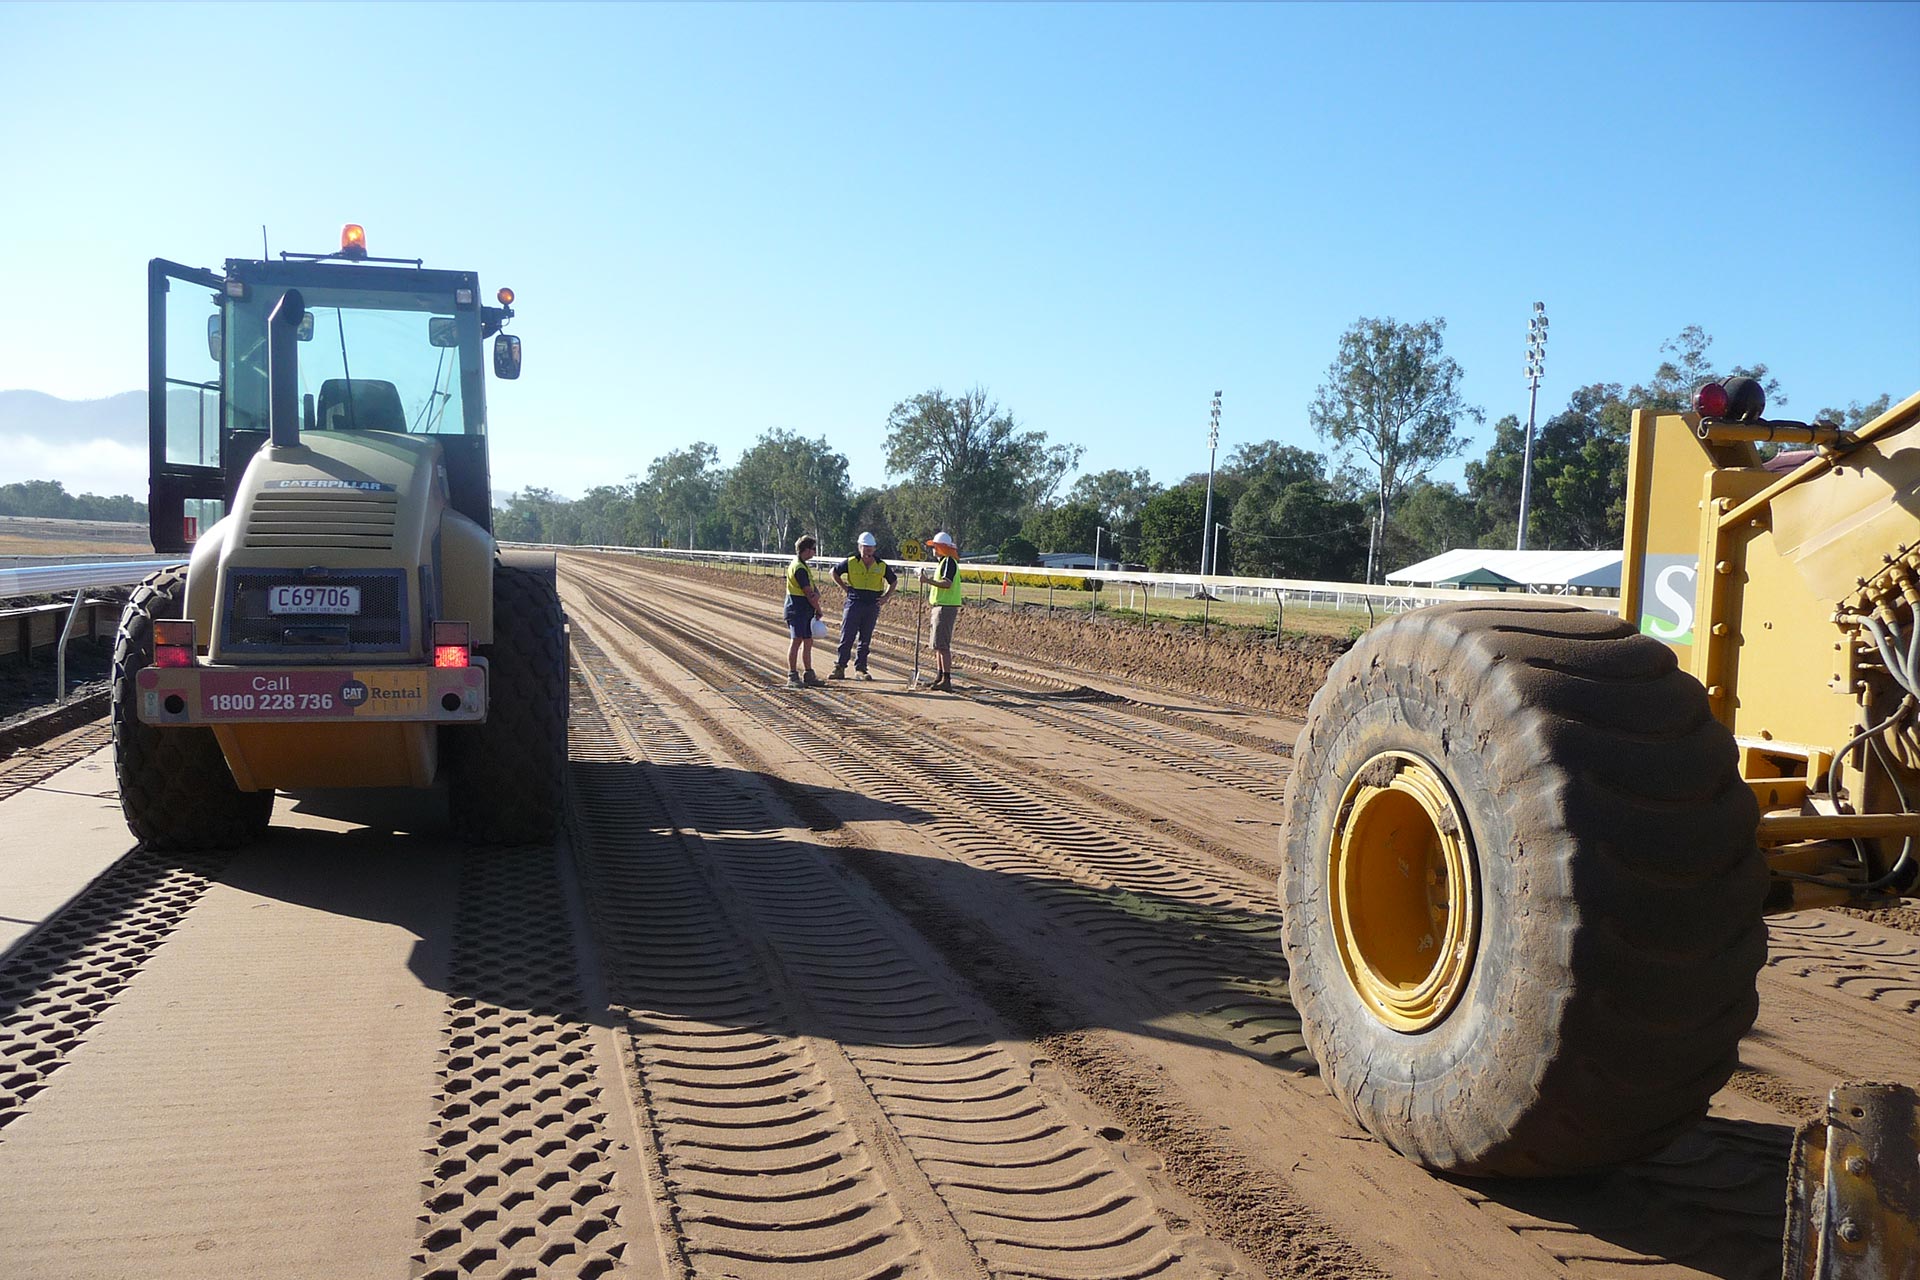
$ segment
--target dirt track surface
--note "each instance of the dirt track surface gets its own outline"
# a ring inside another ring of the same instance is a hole
[[[1276,641],[1270,633],[1215,626],[1203,634],[1196,626],[1126,615],[1049,612],[1045,594],[1029,588],[1016,605],[989,587],[982,607],[972,607],[966,617],[977,648],[984,646],[1000,658],[1011,656],[1028,660],[1033,670],[1058,675],[1074,672],[1133,681],[1157,690],[1177,690],[1236,705],[1303,715],[1332,664],[1352,643],[1321,636],[1286,635]],[[769,624],[778,629],[781,589],[776,578],[708,565],[674,564],[675,578],[710,585],[726,596],[763,601]],[[835,604],[828,617],[837,623],[839,590],[829,582],[824,593]],[[981,605],[970,583],[966,594],[969,606]],[[979,667],[990,671],[992,658]]]
[[[1274,907],[1274,846],[1297,720],[1141,683],[1159,671],[1209,669],[1175,637],[1087,640],[1070,670],[1037,656],[1070,638],[970,607],[959,622],[957,695],[906,692],[913,617],[904,599],[886,607],[869,682],[789,692],[775,605],[729,581],[623,558],[568,555],[561,574],[574,640],[570,835],[559,847],[465,853],[419,797],[280,797],[268,840],[232,854],[166,858],[128,850],[97,725],[0,762],[1,890],[0,1029],[0,1253],[10,1277],[188,1276],[1081,1277],[1776,1277],[1789,1127],[1841,1077],[1911,1079],[1920,1054],[1920,939],[1907,915],[1825,912],[1778,918],[1744,1065],[1705,1123],[1653,1160],[1573,1184],[1460,1183],[1432,1177],[1367,1138],[1322,1089],[1288,1003]]]

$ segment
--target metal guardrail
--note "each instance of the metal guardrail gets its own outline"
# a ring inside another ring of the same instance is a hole
[[[973,580],[1015,573],[1081,583],[1087,580],[1146,588],[1162,596],[1206,590],[1210,595],[1249,593],[1263,600],[1276,595],[1290,603],[1377,604],[1389,610],[1404,610],[1434,604],[1467,600],[1509,601],[1519,592],[1439,587],[1410,587],[1302,580],[1115,570],[1065,569],[962,562],[962,577]],[[619,546],[504,543],[556,551],[591,551],[699,561],[785,565],[792,557],[782,554]],[[1610,613],[1618,613],[1619,597],[1528,591],[1527,598],[1556,600]],[[927,567],[927,562],[892,560],[885,563],[906,570]],[[824,565],[838,562],[842,557],[815,557],[811,563]]]
[[[176,559],[144,559],[119,561],[28,566],[16,568],[0,568],[0,601],[33,595],[54,594],[136,584],[157,571],[181,562]]]
[[[0,600],[38,595],[74,593],[56,648],[57,699],[62,705],[67,701],[66,656],[72,629],[89,590],[136,584],[158,571],[180,563],[172,558],[32,566],[21,568],[0,569]]]

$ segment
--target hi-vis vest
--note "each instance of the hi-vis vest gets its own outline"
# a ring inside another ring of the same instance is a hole
[[[963,600],[962,590],[958,575],[959,564],[956,557],[940,556],[930,587],[930,601],[936,605],[960,605]]]
[[[886,587],[887,566],[884,561],[876,557],[871,567],[865,565],[858,555],[849,558],[840,569],[850,589],[882,593]]]
[[[805,568],[801,559],[796,555],[789,565],[786,574],[787,587],[789,596],[805,598],[807,594],[807,588],[801,584],[799,572]]]

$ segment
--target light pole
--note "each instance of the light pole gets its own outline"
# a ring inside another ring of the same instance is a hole
[[[1219,573],[1218,563],[1219,557],[1218,543],[1221,530],[1226,526],[1221,522],[1214,522],[1212,529],[1212,561],[1213,571],[1216,577]]]
[[[1544,372],[1544,362],[1548,333],[1548,322],[1543,303],[1536,301],[1529,321],[1526,372],[1529,389],[1529,409],[1523,453],[1522,480],[1516,550],[1525,550],[1530,502],[1530,485],[1538,386]]]
[[[1203,578],[1208,574],[1207,535],[1208,526],[1212,524],[1211,514],[1215,461],[1219,432],[1222,391],[1216,390],[1213,394],[1210,411],[1209,442],[1210,454],[1202,539],[1200,572]]]
[[[1100,552],[1101,535],[1111,533],[1102,526],[1096,525],[1096,539],[1094,551],[1094,570],[1099,571],[1102,567]]]

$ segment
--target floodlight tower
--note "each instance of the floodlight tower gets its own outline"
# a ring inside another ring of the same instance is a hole
[[[1213,394],[1210,410],[1209,443],[1210,450],[1208,480],[1203,521],[1200,571],[1203,578],[1208,574],[1208,534],[1212,523],[1211,509],[1222,397],[1222,391],[1216,390]]]
[[[1548,321],[1543,302],[1536,301],[1528,324],[1526,375],[1529,388],[1529,409],[1523,453],[1522,478],[1516,550],[1525,550],[1530,499],[1531,472],[1538,387],[1543,376],[1548,332]]]

